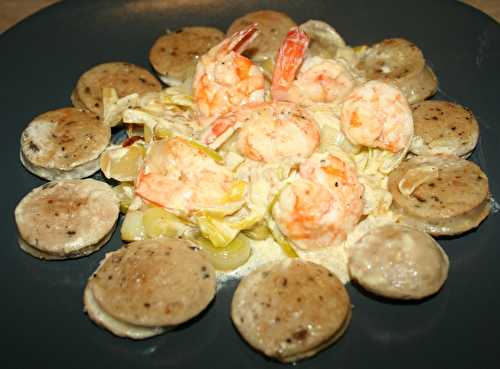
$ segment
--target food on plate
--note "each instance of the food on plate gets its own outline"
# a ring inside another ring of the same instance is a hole
[[[253,347],[267,356],[283,362],[292,362],[312,356],[329,346],[340,338],[349,324],[351,316],[351,304],[346,290],[338,278],[326,268],[310,262],[294,259],[289,259],[282,262],[265,264],[241,280],[234,294],[231,309],[232,321],[243,338]]]
[[[342,101],[355,85],[354,77],[341,60],[326,59],[319,56],[306,57],[306,53],[310,39],[308,35],[298,27],[294,27],[288,33],[278,52],[272,76],[271,95],[274,100],[294,102],[298,104],[309,105],[316,103],[333,103]]]
[[[417,156],[403,162],[393,171],[389,174],[388,187],[393,197],[392,208],[399,216],[399,222],[417,227],[434,236],[460,234],[476,227],[484,220],[489,213],[491,208],[488,181],[486,174],[473,162],[451,155],[433,155]]]
[[[322,154],[315,154],[301,164],[299,168],[300,177],[282,190],[272,209],[272,215],[284,235],[299,249],[310,250],[337,246],[346,239],[348,234],[352,231],[361,218],[363,207],[363,186],[359,183],[355,169],[345,158],[344,160],[338,155],[324,153]]]
[[[193,96],[196,103],[198,112],[205,121],[204,126],[212,122],[214,118],[229,111],[234,107],[249,103],[260,102],[264,100],[264,77],[262,71],[246,57],[241,54],[257,35],[257,24],[252,24],[247,27],[225,39],[201,56],[197,64],[193,82]]]
[[[216,288],[214,269],[197,247],[186,241],[167,238],[134,242],[124,246],[118,250],[107,254],[97,269],[89,279],[84,292],[84,308],[88,315],[94,322],[118,336],[136,339],[143,339],[160,334],[195,317],[207,307],[214,297]]]
[[[116,90],[118,97],[123,97],[134,93],[143,94],[147,92],[157,92],[161,90],[161,84],[149,71],[142,67],[130,63],[122,62],[109,62],[107,63],[99,64],[84,72],[79,78],[72,94],[72,100],[79,106],[84,106],[87,110],[100,116],[104,116],[103,105],[103,88],[112,88]]]
[[[446,101],[430,100],[412,105],[415,133],[414,141],[409,151],[417,155],[451,154],[463,157],[467,157],[473,150],[478,142],[479,134],[479,125],[472,112],[458,104]]]
[[[352,143],[369,147],[380,148],[393,152],[399,152],[409,147],[414,130],[412,114],[407,102],[399,89],[389,84],[378,81],[369,81],[353,90],[345,99],[342,105],[340,119],[342,131]]]
[[[350,247],[349,270],[352,279],[365,289],[380,296],[397,299],[421,299],[436,293],[443,285],[447,278],[449,266],[449,260],[445,252],[433,238],[426,233],[410,227],[394,224],[391,224],[375,228],[366,233],[363,237]]]
[[[272,10],[259,10],[257,11],[248,13],[233,21],[225,34],[229,36],[241,30],[254,23],[258,23],[258,35],[248,47],[245,52],[251,59],[257,62],[262,63],[268,62],[270,65],[269,70],[272,70],[272,64],[278,50],[285,36],[291,27],[297,25],[289,16],[284,13]]]
[[[431,68],[427,66],[422,52],[416,45],[406,39],[398,38],[384,40],[369,47],[360,47],[360,52],[359,61],[355,67],[369,80],[380,80],[389,83],[393,83],[402,90],[409,103],[415,103],[424,100],[436,92],[437,88],[437,80]]]
[[[351,320],[351,303],[343,284],[352,280],[375,294],[394,299],[421,299],[439,292],[447,277],[450,260],[432,236],[460,234],[478,226],[491,210],[488,178],[477,165],[460,157],[467,157],[478,142],[479,126],[472,113],[457,104],[440,101],[422,101],[436,93],[437,79],[418,46],[402,38],[387,39],[370,46],[349,47],[332,26],[320,20],[310,20],[298,26],[285,14],[269,9],[246,14],[233,22],[225,36],[217,28],[189,26],[159,37],[150,48],[149,60],[167,88],[143,67],[119,61],[97,65],[82,75],[70,96],[75,107],[47,113],[35,119],[22,134],[21,160],[30,171],[47,179],[91,175],[99,163],[102,174],[116,187],[92,180],[54,181],[30,193],[16,208],[21,248],[37,257],[49,259],[83,256],[97,249],[109,238],[120,210],[124,215],[119,235],[126,244],[121,249],[107,254],[84,288],[84,308],[92,320],[117,336],[141,339],[160,334],[199,315],[215,296],[217,283],[242,278],[233,298],[231,312],[233,323],[247,342],[262,354],[286,363],[311,357],[341,337]],[[125,123],[125,130],[117,129],[110,145],[110,128]]]
[[[20,201],[15,210],[15,219],[19,234],[18,244],[26,252],[40,259],[53,260],[81,257],[96,251],[108,241],[115,228],[119,213],[119,201],[111,187],[104,182],[91,179],[75,179],[50,182],[31,191]]]
[[[150,50],[149,55],[149,60],[161,80],[168,85],[173,86],[180,85],[193,76],[198,58],[208,52],[212,47],[221,42],[224,37],[224,33],[216,28],[212,27],[184,27],[174,31],[168,32],[157,39]]]
[[[31,121],[21,134],[20,155],[22,164],[31,172],[41,177],[49,180],[79,178],[90,176],[99,170],[99,156],[107,146],[111,137],[111,129],[105,125],[92,113],[74,108],[62,108],[39,115]]]

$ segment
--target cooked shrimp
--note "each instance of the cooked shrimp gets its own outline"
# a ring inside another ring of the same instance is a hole
[[[249,104],[242,106],[235,111],[216,120],[204,136],[203,140],[207,143],[214,142],[219,137],[226,134],[229,130],[233,131],[237,128],[241,127],[238,137],[237,148],[246,157],[256,161],[273,162],[293,157],[308,158],[319,145],[320,135],[319,129],[315,121],[307,110],[295,104],[286,102],[265,102],[257,104]]]
[[[362,214],[363,204],[363,187],[358,180],[355,169],[340,157],[333,154],[315,154],[300,166],[300,178],[284,189],[272,210],[272,214],[281,231],[299,248],[305,250],[311,250],[329,246],[334,246],[345,240],[347,236],[359,221]]]
[[[287,101],[308,105],[315,103],[327,103],[339,101],[345,97],[352,89],[355,83],[354,78],[345,66],[339,61],[328,59],[324,59],[318,56],[310,57],[305,57],[309,41],[309,37],[297,27],[293,27],[289,32],[278,53],[272,80],[271,93],[274,100]]]
[[[280,161],[285,158],[295,157],[308,158],[319,145],[320,137],[319,128],[314,120],[305,109],[292,103],[282,102],[273,102],[271,103],[264,103],[252,108],[251,113],[238,135],[238,149],[247,157],[253,160],[268,162]]]
[[[395,152],[405,149],[409,144],[414,132],[412,113],[406,99],[397,87],[378,81],[370,81],[356,88],[349,94],[343,103],[341,111],[341,129],[348,139],[354,144],[359,144],[369,147],[376,147]]]
[[[156,140],[151,146],[146,156],[143,168],[139,174],[136,184],[136,194],[148,201],[172,211],[185,211],[189,214],[196,210],[222,207],[228,204],[228,196],[236,182],[230,170],[218,164],[205,152],[185,139],[179,138]]]
[[[264,101],[264,77],[260,69],[247,58],[240,54],[257,35],[257,25],[253,24],[225,39],[201,57],[197,65],[193,82],[194,98],[200,115],[200,119],[206,126],[210,123],[211,119],[227,112],[236,106],[252,102]]]

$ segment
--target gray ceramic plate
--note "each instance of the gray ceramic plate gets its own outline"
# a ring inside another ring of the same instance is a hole
[[[90,257],[64,262],[41,262],[25,254],[17,247],[13,208],[28,191],[44,182],[23,169],[18,159],[20,130],[37,114],[70,104],[69,96],[78,76],[94,64],[113,60],[123,60],[147,66],[148,51],[156,37],[166,29],[189,25],[211,25],[225,29],[233,19],[251,10],[273,8],[287,12],[298,22],[313,18],[325,20],[335,26],[349,44],[372,43],[387,37],[405,37],[419,45],[440,80],[440,97],[466,105],[474,111],[481,125],[481,143],[472,157],[488,173],[493,195],[500,196],[500,142],[498,85],[500,81],[500,31],[498,23],[476,10],[455,1],[377,1],[343,0],[327,1],[152,0],[148,1],[66,1],[34,15],[0,37],[0,118],[2,122],[2,207],[5,211],[0,233],[1,313],[1,368],[197,368],[201,367],[246,368],[269,368],[282,366],[262,357],[245,344],[234,329],[229,318],[229,306],[234,284],[222,289],[208,311],[193,322],[162,336],[140,342],[117,338],[94,325],[82,312],[82,291],[87,278],[107,251],[115,249],[121,245],[117,234],[107,246]],[[477,231],[441,242],[451,258],[451,273],[443,291],[431,299],[415,304],[390,303],[373,299],[348,286],[354,306],[352,324],[340,342],[314,358],[298,364],[303,368],[498,368],[497,350],[500,339],[500,246],[500,215],[493,213]]]

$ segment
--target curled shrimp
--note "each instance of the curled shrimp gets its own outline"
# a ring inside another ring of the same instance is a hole
[[[229,111],[236,106],[252,102],[264,101],[264,76],[260,69],[247,58],[241,54],[257,35],[257,24],[251,24],[246,28],[225,39],[201,57],[197,65],[193,82],[194,98],[200,115],[200,119],[205,126],[211,122],[211,118],[216,117]]]
[[[313,117],[304,108],[292,103],[284,102],[264,102],[257,104],[247,104],[228,114],[217,119],[204,136],[204,143],[213,143],[223,135],[226,135],[241,127],[238,134],[237,145],[238,150],[247,158],[257,161],[267,162],[265,163],[280,161],[287,158],[308,158],[318,146],[320,139],[319,129]]]
[[[355,168],[338,156],[330,154],[315,154],[301,165],[299,171],[300,177],[282,191],[272,210],[273,217],[282,232],[299,248],[305,250],[312,250],[330,246],[334,246],[345,240],[347,236],[359,221],[361,217],[363,208],[363,195],[364,189],[358,180]]]
[[[297,27],[293,27],[288,33],[278,53],[272,78],[271,93],[274,100],[287,101],[308,105],[315,103],[328,103],[340,101],[351,91],[355,84],[354,77],[341,62],[331,59],[324,59],[318,56],[305,58],[309,42],[307,34]]]
[[[370,147],[380,148],[395,152],[405,149],[410,143],[414,131],[412,114],[406,99],[399,89],[391,85],[378,81],[369,81],[353,90],[345,99],[342,106],[340,119],[342,130],[350,142]]]
[[[234,187],[236,182],[230,170],[217,163],[203,150],[184,139],[177,137],[153,142],[144,160],[144,165],[137,178],[135,191],[137,195],[150,202],[172,211],[187,211],[188,215],[197,210],[206,209],[222,208],[229,203],[228,195]]]

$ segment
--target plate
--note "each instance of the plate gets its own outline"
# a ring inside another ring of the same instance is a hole
[[[481,141],[472,158],[488,173],[493,197],[500,197],[500,139],[498,85],[500,78],[500,31],[498,23],[473,8],[454,1],[426,1],[412,2],[381,0],[376,1],[346,0],[324,1],[180,0],[122,1],[66,1],[46,9],[25,20],[0,37],[1,58],[0,109],[3,129],[1,197],[5,212],[1,228],[1,312],[2,322],[1,347],[3,368],[195,368],[206,367],[229,368],[271,368],[282,366],[264,358],[244,343],[232,325],[229,315],[231,298],[236,283],[230,283],[218,293],[216,300],[203,315],[169,333],[140,342],[115,337],[94,325],[82,311],[82,293],[86,280],[106,253],[120,246],[118,231],[107,246],[89,257],[65,262],[42,262],[23,253],[17,246],[13,210],[25,193],[44,182],[25,170],[18,160],[19,140],[22,129],[39,113],[70,105],[70,94],[80,74],[95,64],[108,61],[123,60],[148,67],[148,51],[156,37],[166,30],[188,25],[208,25],[226,29],[232,20],[249,11],[266,8],[285,11],[299,23],[309,19],[322,19],[332,24],[350,45],[373,43],[388,37],[403,37],[417,43],[440,80],[439,98],[455,101],[472,109],[481,124]],[[347,286],[354,306],[352,323],[341,341],[313,358],[300,363],[300,368],[364,368],[368,366],[390,368],[497,368],[497,348],[500,341],[500,267],[500,216],[494,211],[478,229],[460,237],[440,241],[451,258],[451,271],[444,289],[436,296],[418,303],[390,303],[370,298],[351,286]]]

